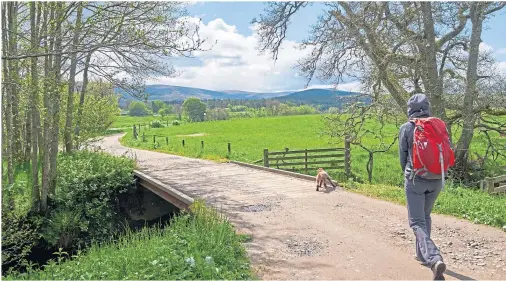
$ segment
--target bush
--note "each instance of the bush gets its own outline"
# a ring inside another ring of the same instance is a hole
[[[72,154],[63,154],[58,156],[58,178],[56,194],[51,205],[50,217],[45,221],[42,234],[44,238],[50,245],[67,248],[81,246],[92,241],[101,241],[121,229],[120,220],[121,222],[119,206],[117,201],[119,194],[126,192],[133,184],[132,172],[135,164],[130,158],[116,157],[103,153],[80,151]]]
[[[173,120],[172,123],[173,126],[179,126],[181,124],[180,121],[176,120]]]
[[[134,101],[130,103],[129,108],[129,115],[132,116],[145,116],[150,115],[150,113],[147,106],[142,102],[136,101]]]
[[[39,241],[40,235],[39,236],[40,218],[35,216],[32,217],[28,215],[19,216],[12,212],[5,209],[1,213],[2,221],[2,271],[5,272],[9,269],[11,270],[16,270],[26,263],[26,259],[35,245]]]
[[[151,122],[151,128],[161,128],[165,127],[159,120],[155,120]]]
[[[163,117],[167,116],[168,115],[173,113],[173,111],[174,111],[172,106],[170,105],[166,105],[166,106],[158,111],[159,114]]]
[[[208,110],[206,116],[206,120],[210,121],[217,120],[227,120],[229,119],[229,115],[227,111],[225,109],[217,108],[216,109]]]
[[[164,229],[157,227],[144,229],[138,233],[128,232],[115,242],[111,242],[101,246],[93,245],[86,254],[80,255],[73,260],[62,262],[52,262],[46,266],[44,270],[31,271],[27,274],[10,275],[5,279],[59,279],[136,280],[143,279],[166,280],[243,280],[252,278],[250,267],[240,236],[236,234],[231,224],[214,210],[206,208],[202,203],[196,202],[192,207],[193,215],[183,214],[176,217],[172,220],[169,227]]]

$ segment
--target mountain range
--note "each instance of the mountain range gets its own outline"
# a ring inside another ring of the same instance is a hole
[[[196,97],[203,100],[210,99],[276,99],[282,101],[289,101],[304,104],[334,104],[338,96],[351,96],[358,93],[329,89],[311,89],[296,91],[272,92],[251,92],[236,90],[217,91],[188,87],[165,85],[147,85],[145,91],[148,96],[148,100],[154,100],[171,101],[184,100],[190,97]],[[127,102],[135,99],[120,89],[115,89],[115,92],[121,95],[120,106],[124,106]]]

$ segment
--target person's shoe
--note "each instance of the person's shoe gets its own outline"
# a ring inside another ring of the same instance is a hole
[[[432,267],[433,276],[433,280],[445,280],[443,273],[445,272],[446,268],[446,267],[445,263],[441,261],[437,261]]]

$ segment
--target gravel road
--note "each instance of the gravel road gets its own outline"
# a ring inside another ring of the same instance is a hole
[[[407,211],[405,207],[340,190],[315,192],[314,182],[285,176],[228,163],[222,164],[209,161],[123,147],[119,142],[120,134],[103,138],[96,145],[109,152],[118,155],[135,155],[140,170],[194,198],[201,198],[227,215],[239,232],[251,235],[253,239],[246,246],[256,272],[263,279],[363,279],[402,279],[419,280],[432,278],[430,270],[414,261],[414,236],[407,224]],[[433,215],[433,239],[440,248],[448,267],[446,279],[479,280],[506,279],[506,234],[501,230],[442,215]]]

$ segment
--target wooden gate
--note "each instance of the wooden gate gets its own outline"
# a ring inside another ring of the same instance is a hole
[[[263,163],[265,167],[275,168],[290,171],[295,171],[304,170],[306,174],[313,169],[315,173],[317,168],[322,168],[326,170],[336,169],[340,170],[344,169],[346,177],[347,177],[351,174],[350,147],[349,143],[345,143],[345,148],[330,148],[314,149],[294,150],[290,151],[287,147],[284,151],[269,151],[268,149],[264,149]]]

